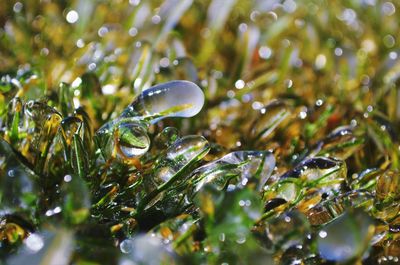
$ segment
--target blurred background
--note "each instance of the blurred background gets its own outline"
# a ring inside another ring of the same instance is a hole
[[[135,0],[91,1],[87,0],[67,1],[3,1],[0,5],[0,72],[5,73],[32,70],[42,77],[36,86],[42,91],[50,91],[62,81],[79,85],[79,77],[86,72],[93,72],[98,76],[102,94],[123,101],[120,106],[124,107],[137,93],[153,84],[173,79],[189,79],[201,85],[207,97],[209,107],[216,106],[227,99],[237,99],[241,104],[250,105],[249,111],[260,109],[279,94],[293,94],[310,104],[332,96],[342,104],[351,103],[355,109],[362,111],[372,104],[390,104],[386,114],[397,119],[400,117],[400,107],[385,101],[397,101],[397,92],[390,88],[397,80],[400,66],[398,58],[399,17],[395,2],[374,0],[334,1],[253,0],[249,1],[221,0],[189,0],[145,1]],[[222,123],[216,118],[210,120],[209,125]],[[386,93],[392,93],[395,97],[383,98]],[[222,122],[229,123],[229,117],[224,117]]]
[[[44,0],[40,1],[3,1],[0,5],[0,71],[2,75],[0,104],[4,105],[17,93],[10,86],[8,78],[16,76],[14,85],[23,88],[25,100],[36,99],[40,96],[53,99],[61,81],[68,83],[73,91],[73,107],[84,106],[95,130],[111,118],[115,118],[140,92],[154,84],[177,79],[191,80],[201,86],[206,96],[206,105],[197,119],[165,121],[158,124],[159,130],[167,125],[178,127],[184,133],[201,134],[227,150],[242,149],[274,149],[278,146],[292,148],[284,155],[292,157],[340,125],[359,124],[366,119],[373,119],[379,131],[371,136],[371,151],[377,146],[383,155],[375,158],[366,158],[365,163],[377,163],[385,154],[398,152],[395,135],[400,119],[400,94],[397,87],[400,67],[399,49],[400,19],[396,2],[374,0],[334,1],[253,0],[249,1],[221,0],[173,0],[161,1],[119,0],[107,1],[97,0],[57,1]],[[261,121],[266,107],[276,98],[290,105],[291,125],[285,123],[260,141],[252,139],[251,133],[267,126]],[[378,137],[388,139],[379,144]]]

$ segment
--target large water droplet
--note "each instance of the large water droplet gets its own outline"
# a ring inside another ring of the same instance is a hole
[[[187,81],[180,80],[178,81],[172,81],[154,86],[142,92],[138,98],[130,105],[123,115],[126,116],[130,111],[137,112],[144,117],[151,118],[153,123],[154,123],[163,118],[168,117],[191,117],[199,113],[203,106],[204,102],[204,95],[201,89],[194,83]]]
[[[361,256],[367,248],[372,235],[373,227],[371,218],[366,214],[362,212],[357,212],[353,213],[346,213],[325,226],[320,232],[317,240],[318,250],[321,256],[325,259],[341,262],[349,260],[357,256]]]
[[[265,225],[266,225],[266,234],[267,238],[271,241],[274,246],[279,247],[286,249],[291,246],[302,243],[310,231],[310,225],[308,222],[306,217],[301,213],[297,211],[290,211],[292,212],[285,213],[268,221]]]

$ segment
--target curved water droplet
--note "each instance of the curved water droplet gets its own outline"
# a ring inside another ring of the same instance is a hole
[[[179,80],[175,81],[172,81],[154,86],[142,92],[124,112],[122,116],[124,117],[133,116],[143,116],[143,118],[150,120],[151,123],[155,123],[161,119],[168,117],[191,117],[199,113],[204,104],[204,95],[201,89],[195,84],[188,81]]]

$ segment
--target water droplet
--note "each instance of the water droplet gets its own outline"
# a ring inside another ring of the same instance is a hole
[[[242,80],[240,79],[235,82],[235,87],[238,89],[243,89],[245,85],[245,82]]]
[[[144,91],[128,108],[122,116],[127,116],[133,111],[144,117],[150,117],[152,118],[151,122],[154,123],[166,117],[191,117],[199,113],[203,106],[204,102],[204,95],[201,89],[194,83],[187,81],[172,81],[166,83],[154,86]]]
[[[340,183],[346,179],[347,173],[347,169],[346,165],[343,161],[331,158],[323,157],[315,157],[304,161],[297,166],[293,169],[287,172],[280,177],[280,179],[291,178],[299,178],[308,181],[313,181],[318,183],[323,186],[322,183],[330,183],[331,188],[336,189],[340,187]]]
[[[272,50],[268,47],[267,46],[264,46],[260,47],[258,52],[260,57],[260,58],[264,59],[268,59],[270,58],[272,54]]]
[[[255,183],[260,191],[270,176],[275,165],[275,158],[269,151],[237,151],[228,154],[221,158],[196,169],[192,174],[192,178],[196,179],[197,185],[196,183],[195,192],[199,191],[202,187],[208,183],[214,183],[221,188],[226,184],[226,176],[229,176],[233,174],[238,176],[237,181],[237,186],[247,185],[250,183]],[[236,167],[228,167],[228,165],[236,165]],[[246,179],[246,181],[242,180]]]
[[[239,28],[239,31],[243,33],[243,32],[247,31],[248,27],[246,23],[241,23],[238,28]]]
[[[176,263],[174,254],[168,247],[164,245],[159,238],[148,235],[137,235],[132,240],[132,247],[133,251],[129,253],[129,257],[135,262],[139,264],[174,264]]]
[[[161,17],[158,15],[154,15],[151,19],[154,24],[159,24],[161,21]]]
[[[138,31],[135,27],[131,27],[133,28],[130,28],[128,32],[131,37],[133,37],[137,35]]]
[[[31,234],[24,240],[24,244],[26,245],[29,250],[35,253],[39,251],[39,250],[43,248],[44,244],[43,238],[40,235],[36,234]]]
[[[178,129],[173,127],[165,127],[162,132],[157,135],[154,140],[155,146],[156,144],[158,148],[161,149],[168,147],[174,143],[174,142],[180,138],[180,134]]]
[[[253,122],[252,126],[251,133],[256,139],[264,139],[274,131],[274,129],[290,115],[290,111],[287,105],[282,101],[273,101],[260,110],[260,114]]]
[[[208,141],[204,137],[195,135],[190,135],[181,138],[176,141],[167,149],[165,158],[159,160],[156,166],[157,170],[156,176],[164,182],[165,182],[175,175],[178,171],[192,162],[200,159],[206,155],[210,148]]]
[[[236,242],[239,244],[244,244],[246,241],[246,236],[242,234],[238,234],[237,237]]]
[[[109,32],[108,28],[104,26],[103,26],[99,28],[98,32],[98,36],[103,37]]]
[[[322,230],[318,233],[319,237],[324,238],[327,236],[327,232],[323,230]]]
[[[391,2],[386,2],[382,4],[382,9],[381,9],[384,15],[390,16],[394,14],[396,10],[396,9],[393,3]]]
[[[122,122],[117,128],[115,132],[117,139],[116,145],[118,153],[122,158],[132,158],[140,156],[146,153],[150,146],[150,141],[146,128],[138,123],[132,122]]]
[[[209,148],[208,141],[204,137],[200,136],[185,136],[173,144],[167,151],[167,158],[174,160],[178,160],[186,163],[202,153]]]
[[[354,128],[350,126],[342,126],[337,128],[330,133],[321,141],[316,144],[316,146],[309,156],[311,157],[316,155],[319,156],[324,156],[328,155],[331,157],[343,160],[347,159],[349,157],[362,147],[365,140],[361,137],[356,136],[353,132]]]
[[[317,56],[315,60],[315,65],[317,69],[323,69],[325,67],[327,60],[325,55],[324,54],[321,54],[317,55]]]
[[[335,48],[334,52],[336,56],[341,56],[343,54],[343,50],[341,48],[337,47],[338,48]]]
[[[68,12],[66,16],[66,19],[68,23],[73,24],[77,22],[79,18],[79,14],[74,10],[72,10]]]
[[[131,253],[133,249],[133,245],[132,247],[133,241],[130,239],[127,239],[123,240],[120,244],[120,248],[121,252],[127,254],[127,253]]]
[[[83,48],[85,45],[85,41],[84,43],[83,39],[78,39],[76,43],[76,46],[79,48]]]
[[[9,170],[7,173],[8,176],[12,178],[13,177],[15,176],[15,171],[13,170]]]
[[[16,2],[13,7],[13,11],[16,13],[18,13],[22,11],[23,5],[21,2]]]
[[[400,189],[400,176],[397,172],[391,171],[386,171],[378,177],[377,183],[376,186],[376,195],[377,199],[381,200],[385,200],[396,199],[400,197],[399,191]]]
[[[399,57],[398,56],[397,52],[393,52],[393,51],[389,53],[389,58],[393,60],[395,60]]]
[[[310,231],[310,226],[308,222],[306,217],[301,213],[297,211],[292,211],[290,212],[281,214],[281,215],[270,220],[265,224],[266,228],[266,234],[267,238],[271,241],[274,246],[279,247],[286,249],[294,245],[301,244],[306,237],[306,236]]]
[[[394,37],[392,35],[388,34],[389,35],[385,35],[383,39],[384,44],[387,48],[391,48],[395,45],[396,41]]]
[[[325,226],[323,228],[323,235],[327,235],[324,237],[318,236],[317,241],[318,250],[322,258],[335,261],[342,262],[349,260],[356,256],[362,256],[363,252],[368,248],[368,243],[372,236],[371,229],[373,229],[371,218],[366,214],[362,212],[356,212],[354,213],[346,213]]]
[[[300,119],[305,119],[307,116],[307,112],[305,111],[301,111],[299,114]]]
[[[91,63],[88,65],[88,69],[91,71],[95,70],[97,66],[96,63]]]

